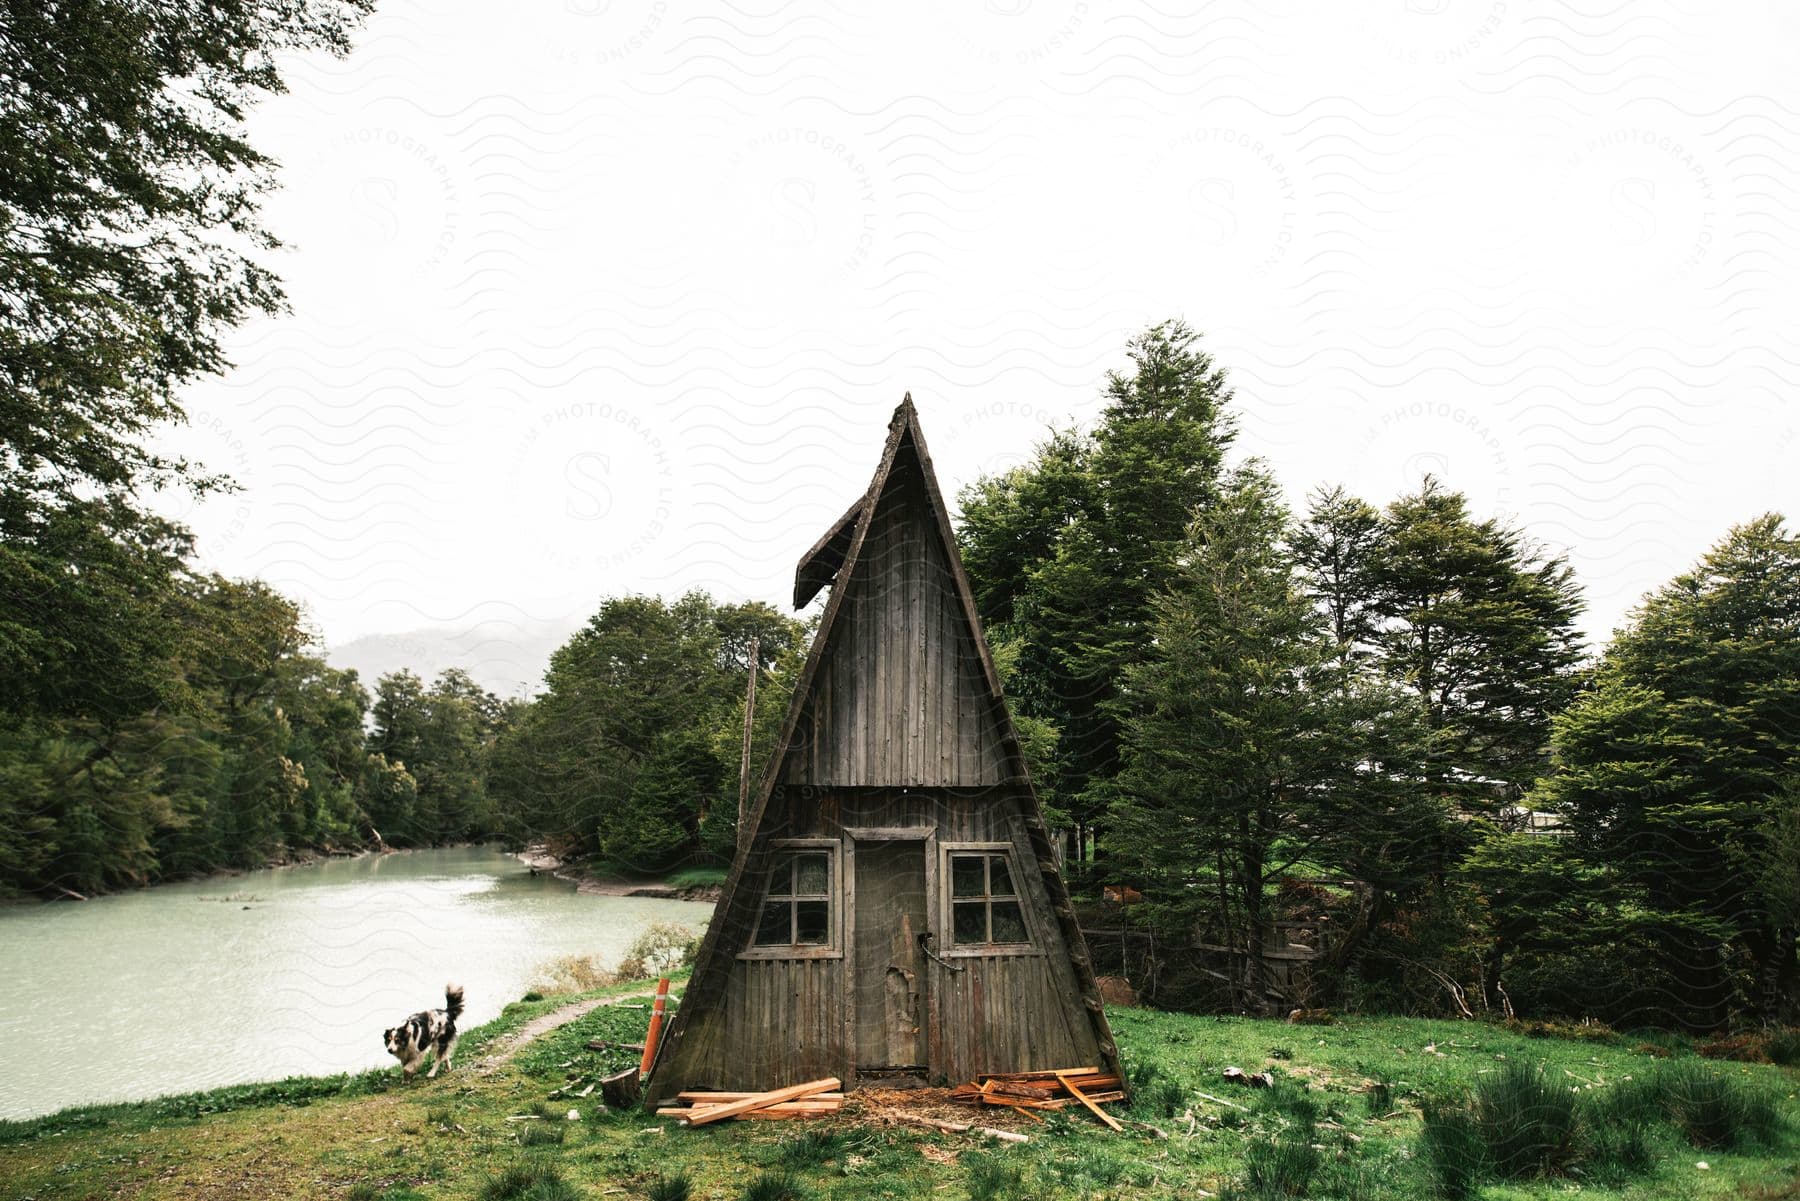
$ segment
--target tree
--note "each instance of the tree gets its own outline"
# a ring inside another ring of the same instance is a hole
[[[14,0],[0,5],[0,293],[0,679],[0,776],[8,780],[10,816],[33,835],[34,850],[0,847],[0,865],[12,887],[89,889],[145,883],[167,870],[167,856],[190,853],[189,871],[212,863],[224,800],[285,796],[282,716],[243,696],[234,737],[265,756],[259,767],[229,757],[203,670],[206,639],[227,636],[228,615],[210,610],[213,582],[189,576],[190,534],[146,509],[146,491],[168,484],[204,491],[223,482],[147,446],[154,427],[181,418],[180,388],[223,367],[222,335],[249,315],[281,308],[279,283],[254,257],[276,245],[256,213],[274,166],[242,136],[249,104],[282,87],[276,56],[310,48],[342,53],[369,0],[147,4],[136,0]],[[249,843],[264,844],[261,809],[244,829]]]
[[[187,464],[159,457],[144,445],[153,425],[181,417],[178,388],[225,366],[219,336],[255,312],[279,312],[283,296],[275,276],[252,257],[279,245],[259,221],[258,198],[273,182],[273,163],[244,138],[245,112],[262,96],[284,90],[277,59],[290,51],[318,49],[341,55],[373,0],[284,0],[274,3],[142,3],[131,0],[10,0],[0,10],[0,199],[0,385],[9,399],[0,412],[5,517],[13,534],[29,514],[97,495],[123,500],[141,485],[184,479],[204,487],[210,482]]]
[[[1129,668],[1143,660],[1150,644],[1153,599],[1169,585],[1191,519],[1214,500],[1225,453],[1236,433],[1225,375],[1201,349],[1197,333],[1176,319],[1152,327],[1129,342],[1131,373],[1109,372],[1104,411],[1092,433],[1054,432],[1029,465],[999,477],[980,479],[961,492],[959,541],[983,621],[998,642],[1019,644],[1011,692],[1018,714],[1058,733],[1055,778],[1045,781],[1076,824],[1078,853],[1086,853],[1082,830],[1104,811],[1119,764],[1121,725],[1132,707],[1125,686]]]
[[[1663,914],[1724,923],[1728,937],[1667,949],[1685,965],[1691,1002],[1708,1006],[1712,1021],[1721,1022],[1742,984],[1731,977],[1727,951],[1734,948],[1748,956],[1763,987],[1749,1003],[1768,1020],[1800,1003],[1800,970],[1783,873],[1769,870],[1772,848],[1788,837],[1783,816],[1800,764],[1800,583],[1800,546],[1779,516],[1770,514],[1732,530],[1696,567],[1649,596],[1605,652],[1593,687],[1554,722],[1555,769],[1534,793],[1534,804],[1564,812],[1584,854],[1644,891],[1649,906]]]
[[[728,855],[733,851],[748,651],[753,636],[758,644],[757,667],[770,676],[757,695],[756,744],[765,754],[785,706],[804,628],[763,604],[721,605],[696,592],[670,604],[652,596],[610,598],[586,626],[553,654],[542,693],[500,737],[495,747],[491,783],[507,828],[520,836],[544,837],[561,851],[599,857],[612,870],[653,871],[702,854]]]
[[[1376,621],[1372,636],[1383,675],[1415,693],[1432,742],[1431,784],[1469,807],[1491,810],[1516,800],[1545,768],[1550,721],[1575,693],[1582,650],[1576,623],[1583,604],[1566,562],[1537,553],[1519,533],[1495,521],[1470,518],[1465,497],[1428,478],[1418,493],[1392,501],[1383,515],[1382,530],[1366,568]]]
[[[1336,643],[1302,589],[1297,565],[1285,543],[1288,519],[1270,477],[1249,468],[1231,480],[1220,499],[1193,521],[1171,589],[1155,603],[1154,653],[1129,674],[1145,710],[1127,724],[1127,765],[1106,830],[1117,865],[1135,871],[1148,896],[1190,914],[1225,940],[1242,966],[1241,998],[1259,1007],[1271,996],[1263,959],[1274,887],[1300,865],[1328,858],[1350,823],[1374,747],[1372,735],[1377,708],[1342,681]]]
[[[1380,512],[1365,502],[1350,495],[1340,486],[1317,491],[1311,496],[1308,514],[1293,532],[1292,549],[1297,563],[1305,574],[1307,592],[1325,614],[1345,666],[1355,669],[1369,662],[1374,656],[1374,643],[1380,621],[1377,611],[1378,600],[1373,576],[1384,533]]]

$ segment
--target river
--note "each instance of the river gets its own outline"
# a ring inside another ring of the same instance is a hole
[[[362,856],[165,886],[86,901],[0,908],[0,1118],[30,1117],[78,1104],[127,1100],[296,1075],[353,1071],[396,1062],[381,1048],[382,1031],[418,1009],[442,1006],[444,983],[456,979],[466,990],[465,1029],[484,1022],[526,991],[548,961],[564,955],[591,955],[610,968],[648,922],[674,921],[700,930],[712,906],[672,900],[579,895],[571,883],[529,872],[517,859],[484,847]]]

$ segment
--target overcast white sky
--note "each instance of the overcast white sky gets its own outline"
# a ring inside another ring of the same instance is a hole
[[[1431,471],[1572,557],[1602,637],[1641,594],[1688,564],[1733,523],[1770,508],[1800,515],[1795,379],[1800,375],[1800,4],[1389,0],[1148,6],[1087,0],[677,6],[665,0],[528,0],[502,5],[386,0],[347,61],[309,60],[253,119],[254,141],[283,162],[285,187],[268,205],[295,311],[239,332],[231,374],[188,395],[192,424],[170,442],[239,478],[244,491],[197,505],[176,500],[211,568],[265,578],[303,601],[330,644],[424,628],[482,629],[490,643],[575,627],[610,593],[689,589],[784,602],[795,558],[867,482],[893,405],[913,393],[947,489],[1024,459],[1049,422],[1087,421],[1129,335],[1162,316],[1185,315],[1235,380],[1245,451],[1267,458],[1296,501],[1320,482],[1342,482],[1380,504]]]

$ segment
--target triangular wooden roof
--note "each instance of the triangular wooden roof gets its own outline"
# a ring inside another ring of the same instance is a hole
[[[720,945],[727,939],[739,939],[748,930],[727,930],[737,894],[744,885],[757,838],[815,682],[832,641],[834,629],[879,502],[902,449],[909,446],[917,459],[935,533],[944,548],[960,607],[971,632],[993,718],[999,725],[1010,780],[1024,789],[1029,799],[1026,827],[1082,991],[1082,998],[1107,1066],[1116,1072],[1119,1064],[1085,944],[1065,886],[1055,866],[1053,850],[986,638],[913,401],[908,392],[891,418],[883,452],[867,490],[798,561],[794,593],[796,608],[802,607],[827,584],[833,586],[807,658],[791,696],[788,712],[747,814],[748,833],[740,832],[738,851],[696,958],[694,976],[668,1036],[659,1050],[658,1063],[680,1035],[685,1016],[717,1003],[734,952]]]

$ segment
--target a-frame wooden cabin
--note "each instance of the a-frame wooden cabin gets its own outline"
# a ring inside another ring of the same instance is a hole
[[[883,454],[867,491],[799,561],[794,598],[797,609],[830,584],[832,593],[747,820],[750,827],[700,949],[692,981],[653,1066],[646,1099],[656,1106],[683,1089],[763,1090],[828,1076],[895,1087],[967,1080],[979,1073],[1119,1065],[1086,948],[1058,870],[909,394],[892,418]]]

